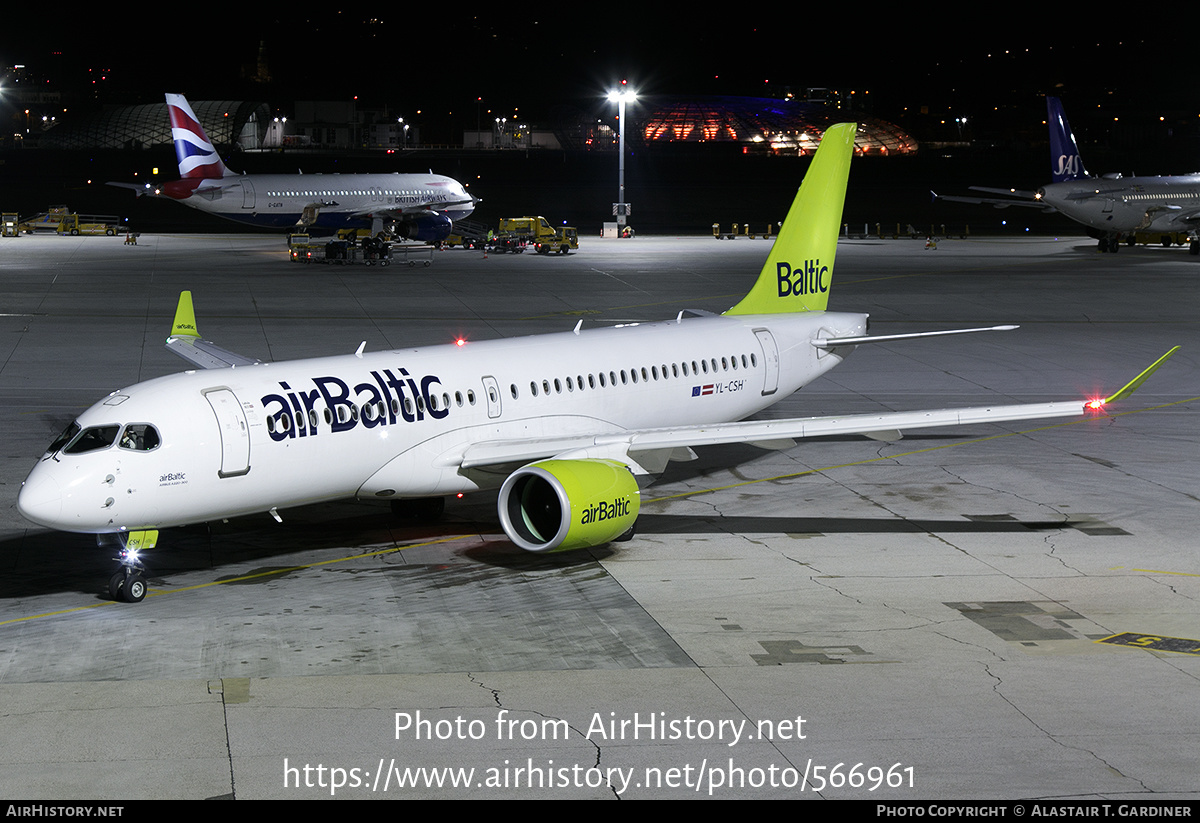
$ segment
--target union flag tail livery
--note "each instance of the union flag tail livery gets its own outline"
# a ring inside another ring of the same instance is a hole
[[[351,229],[367,229],[374,235],[387,234],[394,238],[437,243],[449,237],[454,221],[470,216],[477,201],[457,180],[438,174],[334,174],[330,175],[242,174],[228,171],[183,94],[165,94],[181,179],[155,186],[115,182],[108,184],[170,199],[216,216],[257,227],[331,233]]]
[[[220,179],[229,175],[215,148],[183,95],[169,93],[165,95],[171,123],[172,136],[181,178],[188,179]]]
[[[857,127],[853,122],[835,125],[827,129],[766,262],[754,286],[744,299],[727,311],[728,315],[769,314],[809,311],[824,311],[827,306],[845,194]]]
[[[673,460],[695,459],[692,448],[741,442],[783,449],[799,438],[857,433],[891,441],[909,429],[1081,415],[1127,396],[1166,360],[1166,356],[1105,401],[1066,400],[1061,402],[763,420],[750,418],[834,368],[863,344],[984,329],[866,335],[867,314],[825,310],[856,126],[846,123],[828,129],[768,260],[748,296],[725,315],[682,311],[672,320],[566,331],[533,337],[371,352],[271,363],[227,351],[199,335],[190,293],[181,294],[167,346],[194,368],[117,390],[84,412],[50,445],[21,487],[16,506],[28,520],[51,528],[116,536],[126,551],[108,586],[112,598],[135,602],[146,596],[147,580],[137,553],[155,547],[159,529],[266,512],[280,521],[279,509],[347,498],[392,502],[399,515],[436,516],[445,497],[496,488],[499,523],[513,544],[532,552],[566,551],[631,538],[640,509],[640,489]],[[227,189],[246,183],[241,177],[195,183]],[[333,178],[313,187],[347,185]],[[263,189],[287,184],[268,178]]]

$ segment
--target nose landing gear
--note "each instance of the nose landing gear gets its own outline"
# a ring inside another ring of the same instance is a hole
[[[114,600],[132,603],[140,602],[146,595],[146,583],[142,570],[135,570],[130,567],[126,567],[113,574],[109,581],[109,593]]]
[[[119,535],[121,547],[115,560],[121,565],[109,579],[108,588],[109,594],[114,600],[132,603],[142,602],[147,592],[147,585],[144,573],[145,569],[139,555],[142,550],[155,547],[158,534],[157,530],[147,530]]]

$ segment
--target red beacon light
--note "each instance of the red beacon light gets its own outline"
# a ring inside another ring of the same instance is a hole
[[[465,346],[467,342],[465,338],[459,336],[455,341],[455,345],[460,348]]]

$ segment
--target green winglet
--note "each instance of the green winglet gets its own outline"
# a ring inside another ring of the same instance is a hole
[[[171,336],[185,336],[200,338],[197,328],[191,291],[183,291],[180,295],[174,320]]]
[[[1181,346],[1175,346],[1113,395],[1099,402],[1102,406],[1128,397],[1142,385],[1156,370],[1179,350]]]

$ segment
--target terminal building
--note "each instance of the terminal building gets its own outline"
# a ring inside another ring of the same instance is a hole
[[[917,141],[901,128],[884,120],[821,102],[738,97],[704,98],[646,98],[630,109],[627,139],[645,149],[680,145],[741,147],[742,153],[806,156],[814,152],[826,127],[852,118],[861,125],[855,143],[858,154],[874,156],[910,155],[918,151]],[[323,151],[425,149],[418,126],[386,110],[360,109],[353,102],[296,101],[292,117],[273,116],[271,107],[261,101],[190,101],[195,113],[216,145],[246,151],[300,149]],[[58,123],[41,134],[39,143],[42,148],[86,150],[111,149],[147,149],[172,145],[172,137],[165,103],[113,107]],[[497,119],[489,128],[461,131],[460,149],[616,151],[617,135],[612,122],[578,112],[559,116],[547,127]]]
[[[39,143],[42,148],[90,151],[112,149],[138,150],[171,145],[173,141],[166,102],[132,106],[109,106],[82,117],[66,119],[42,134]],[[270,120],[270,110],[267,104],[245,101],[195,101],[190,104],[215,145],[261,146],[266,133],[266,127]]]
[[[857,112],[850,114],[837,107],[813,102],[737,97],[733,98],[673,98],[651,107],[637,123],[637,130],[645,145],[652,146],[670,143],[698,143],[711,142],[740,144],[745,152],[763,151],[781,155],[809,155],[815,151],[826,128],[835,123],[853,119],[860,124],[855,146],[858,154],[883,156],[916,153],[918,146],[913,137],[892,123]]]

